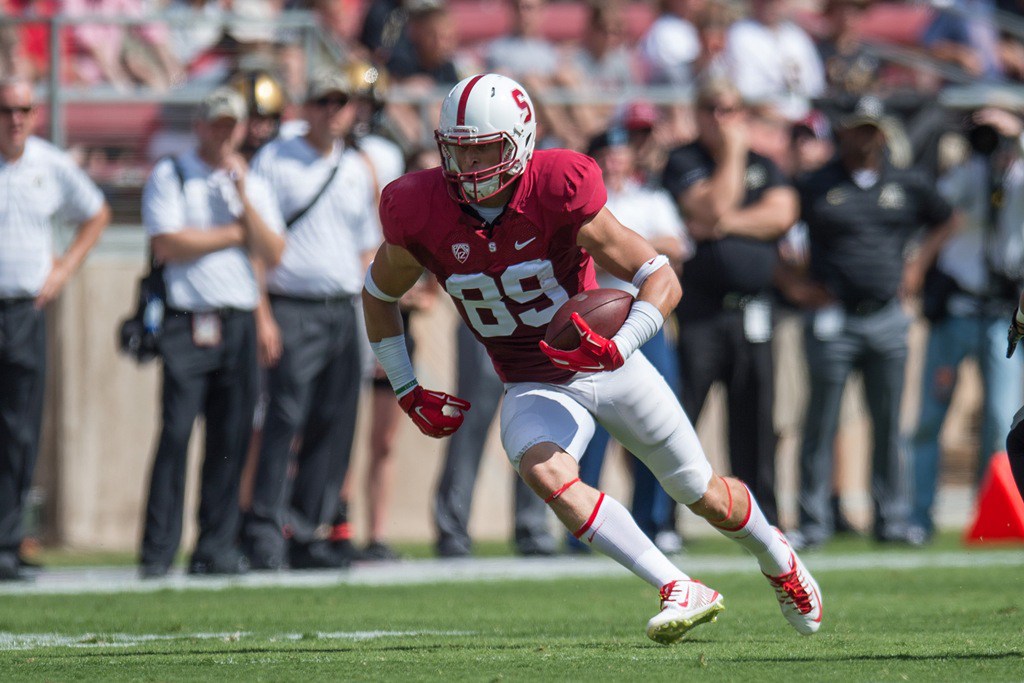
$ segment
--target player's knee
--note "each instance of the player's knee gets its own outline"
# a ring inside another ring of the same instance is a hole
[[[726,521],[732,516],[736,509],[735,503],[740,498],[736,489],[742,490],[744,486],[738,479],[714,476],[708,484],[705,492],[698,501],[688,506],[691,511],[707,520],[716,523]]]
[[[708,489],[708,484],[714,471],[702,453],[693,457],[680,457],[678,450],[670,443],[644,458],[645,463],[673,500],[688,506],[694,504],[704,496]]]
[[[520,461],[519,472],[524,481],[535,493],[545,498],[573,479],[578,477],[578,465],[574,459],[554,444],[539,444],[528,449]]]

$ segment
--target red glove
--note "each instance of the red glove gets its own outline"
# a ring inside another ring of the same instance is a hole
[[[469,402],[442,392],[428,391],[417,385],[413,390],[399,398],[399,404],[423,433],[434,438],[441,438],[452,435],[461,425],[464,419],[463,411],[469,410],[471,406]],[[444,408],[453,408],[452,414],[445,414]]]
[[[593,331],[582,317],[577,313],[573,313],[570,318],[580,335],[580,345],[577,349],[566,351],[554,348],[542,340],[539,345],[541,349],[555,365],[577,372],[594,372],[615,370],[623,365],[624,361],[614,341],[605,338]]]

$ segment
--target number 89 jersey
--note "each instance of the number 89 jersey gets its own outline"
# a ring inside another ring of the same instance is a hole
[[[529,162],[503,214],[489,227],[472,210],[453,200],[440,167],[408,174],[384,187],[379,210],[385,241],[408,250],[425,268],[434,274],[451,297],[464,321],[487,349],[498,374],[504,382],[566,382],[574,373],[557,367],[538,349],[547,325],[559,307],[573,295],[596,287],[593,260],[576,242],[579,229],[602,209],[607,197],[597,164],[589,157],[566,150],[537,151]]]

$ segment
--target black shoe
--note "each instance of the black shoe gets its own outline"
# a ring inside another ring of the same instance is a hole
[[[293,543],[290,550],[290,565],[292,569],[340,569],[347,568],[351,563],[351,559],[336,551],[328,541],[318,541],[313,543],[305,545]]]
[[[786,539],[793,550],[799,552],[807,552],[819,549],[824,545],[826,539],[808,536],[799,530],[795,529],[785,534]]]
[[[12,553],[4,553],[0,555],[0,581],[18,581],[27,578],[21,570],[20,562],[16,554]]]
[[[348,566],[359,557],[359,552],[350,539],[342,539],[335,541],[328,542],[331,550],[343,562],[343,566]]]
[[[169,566],[161,564],[140,564],[139,575],[141,579],[156,579],[164,577],[169,573]]]
[[[439,543],[436,547],[435,551],[438,557],[444,559],[459,559],[471,557],[471,552],[469,548],[453,543]]]
[[[370,542],[358,556],[358,559],[364,561],[396,561],[403,558],[394,548],[387,544],[380,542]]]
[[[896,545],[900,545],[919,548],[927,545],[931,539],[930,535],[922,527],[909,527],[895,531],[888,531],[880,533],[876,533],[874,539],[878,544]]]
[[[239,575],[247,573],[250,567],[248,559],[240,553],[232,552],[222,556],[211,558],[193,557],[188,568],[188,575]]]
[[[834,495],[831,499],[832,512],[834,523],[834,528],[836,535],[841,535],[855,537],[861,537],[864,535],[862,531],[852,523],[842,510],[839,497]]]

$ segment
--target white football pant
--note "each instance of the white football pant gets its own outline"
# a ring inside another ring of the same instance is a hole
[[[643,355],[637,351],[616,371],[578,374],[564,385],[535,382],[507,383],[501,411],[501,440],[511,463],[518,473],[523,453],[538,443],[553,442],[579,462],[594,432],[596,419],[621,444],[647,465],[673,499],[686,505],[694,504],[706,493],[713,472],[692,425],[671,388]]]

